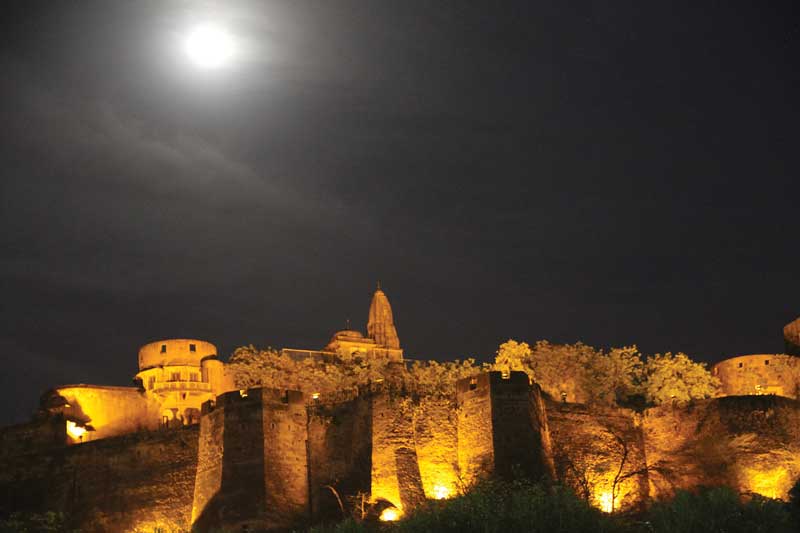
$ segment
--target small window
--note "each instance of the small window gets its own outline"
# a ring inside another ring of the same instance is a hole
[[[181,396],[182,400],[185,400],[187,395],[186,393],[182,393]]]
[[[189,377],[189,381],[196,382],[198,381],[198,374],[196,373],[190,373]]]
[[[189,344],[189,348],[190,352],[196,352],[196,345],[194,344]]]
[[[171,381],[180,381],[180,372],[172,372],[171,375]]]
[[[162,344],[161,346],[160,353],[165,353],[167,352],[167,348],[166,344]]]
[[[469,390],[476,390],[477,388],[477,379],[475,378],[471,378],[470,381],[469,386]]]
[[[739,363],[738,364],[738,368],[743,368],[743,363],[741,362]]]
[[[769,365],[770,361],[769,360],[765,360],[765,365]]]

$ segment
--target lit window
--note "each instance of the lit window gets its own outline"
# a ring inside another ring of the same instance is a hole
[[[166,344],[162,344],[161,346],[160,353],[165,353],[167,352],[167,348]]]
[[[196,352],[196,345],[194,344],[189,344],[189,348],[190,352]]]

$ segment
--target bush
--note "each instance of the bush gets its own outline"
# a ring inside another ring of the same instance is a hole
[[[311,530],[320,533],[354,533],[375,530],[390,531],[399,533],[418,532],[510,533],[518,531],[550,533],[607,532],[619,531],[612,517],[601,513],[576,496],[571,490],[560,486],[549,486],[523,481],[512,482],[488,481],[476,486],[466,494],[447,500],[429,501],[398,522],[391,524],[359,524],[352,521],[345,521],[333,527]]]
[[[700,489],[697,493],[679,491],[672,500],[665,502],[656,502],[646,515],[650,526],[647,530],[657,533],[700,533],[710,532],[733,533],[788,533],[797,531],[797,526],[791,516],[787,505],[779,500],[774,500],[756,495],[743,504],[736,492],[726,487]]]
[[[67,527],[67,520],[63,514],[54,512],[36,513],[17,512],[12,514],[7,518],[0,521],[0,533],[69,533],[75,531]]]
[[[589,531],[608,532],[617,530],[610,517],[589,506],[587,502],[579,498],[569,489],[559,486],[546,486],[525,481],[509,482],[494,481],[480,484],[464,495],[451,500],[430,502],[415,511],[407,518],[396,525],[399,532],[461,532],[504,533],[515,531],[564,533]]]
[[[574,532],[629,533],[796,533],[800,528],[788,505],[779,500],[774,500],[755,495],[742,504],[738,494],[728,488],[705,488],[694,493],[679,491],[673,500],[655,503],[646,513],[633,515],[604,514],[591,507],[568,489],[560,486],[550,486],[522,481],[512,482],[490,481],[479,484],[466,494],[446,501],[429,501],[398,522],[389,524],[361,523],[349,520],[333,526],[310,530],[319,533],[349,533],[388,532],[396,533],[459,532],[501,533],[524,532],[570,533]]]

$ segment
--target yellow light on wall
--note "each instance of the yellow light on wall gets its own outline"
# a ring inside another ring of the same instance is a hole
[[[792,478],[786,468],[780,467],[770,468],[753,468],[745,470],[746,476],[744,490],[762,495],[769,498],[787,499],[788,492],[792,484]]]
[[[79,440],[83,437],[87,430],[84,426],[79,426],[73,421],[66,421],[66,430],[68,435],[75,440]]]
[[[600,510],[606,513],[610,513],[613,512],[613,500],[611,492],[604,492],[599,495],[598,500]]]
[[[440,485],[434,485],[433,492],[434,498],[438,500],[445,499],[449,496],[450,492],[448,488],[444,486]]]
[[[389,522],[396,521],[400,516],[399,510],[393,507],[388,507],[382,511],[379,517],[379,520]]]

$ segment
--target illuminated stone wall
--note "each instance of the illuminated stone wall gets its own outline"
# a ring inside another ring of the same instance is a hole
[[[650,497],[663,498],[671,496],[676,489],[684,489],[704,485],[728,485],[741,492],[755,492],[766,496],[786,499],[788,490],[800,476],[800,401],[774,396],[733,396],[700,401],[687,408],[675,408],[664,406],[647,410],[643,420],[646,453],[649,467]]]
[[[604,511],[622,510],[699,485],[728,485],[739,491],[783,498],[800,473],[800,401],[776,396],[731,396],[680,406],[661,406],[638,414],[625,409],[599,408],[547,400],[523,373],[488,373],[458,381],[456,397],[416,396],[389,382],[310,398],[296,392],[262,388],[227,393],[206,404],[200,425],[135,433],[65,446],[65,419],[55,416],[0,431],[0,515],[14,510],[63,511],[84,531],[185,531],[192,525],[201,532],[217,528],[248,529],[302,527],[309,522],[341,519],[340,498],[347,513],[360,493],[369,501],[383,500],[405,513],[425,498],[450,497],[484,476],[524,474],[536,479],[554,475]]]
[[[546,409],[552,448],[552,456],[557,478],[574,489],[576,493],[590,501],[595,506],[607,512],[628,508],[641,504],[646,498],[648,489],[643,437],[637,415],[631,411],[623,409],[590,408],[585,405],[550,401],[546,403]]]
[[[458,415],[457,437],[459,471],[462,482],[467,486],[493,473],[506,478],[520,473],[536,479],[552,476],[552,462],[550,456],[549,431],[538,386],[531,386],[527,375],[522,372],[512,372],[505,377],[499,372],[491,372],[458,381],[457,387]]]
[[[800,395],[800,357],[782,354],[759,354],[734,357],[715,364],[711,372],[720,379],[723,395],[754,395],[773,394],[797,399]]]
[[[458,467],[458,436],[457,425],[458,415],[455,397],[422,397],[415,410],[414,425],[414,437],[419,469],[425,496],[431,499],[440,499],[453,496],[458,493],[460,486],[460,479]]]
[[[41,417],[29,423],[21,424],[0,428],[0,461],[6,461],[20,455],[44,452],[56,448],[62,448],[67,440],[65,419],[58,417]]]
[[[360,493],[369,494],[371,482],[372,424],[372,405],[368,395],[361,395],[356,391],[343,391],[323,395],[310,403],[308,418],[309,477],[310,483],[311,513],[314,521],[338,521],[343,515],[337,496],[344,498]],[[347,505],[347,501],[342,501],[342,505]]]
[[[51,407],[49,411],[60,413],[69,420],[91,428],[79,435],[73,434],[68,436],[70,443],[84,442],[126,434],[138,431],[156,429],[159,425],[159,404],[136,387],[125,387],[86,385],[63,385],[43,396],[43,407]]]
[[[385,500],[401,510],[410,508],[424,500],[424,492],[417,459],[414,437],[414,412],[416,407],[409,397],[390,391],[379,391],[372,394],[372,443],[371,494],[372,498]]]
[[[480,479],[490,475],[494,464],[494,452],[492,434],[491,399],[490,392],[489,373],[459,381],[457,385],[458,416],[457,423],[457,452],[459,472],[463,485],[468,486]]]
[[[215,408],[205,407],[207,414],[201,419],[200,458],[192,514],[195,527],[201,530],[224,528],[256,530],[269,527],[288,527],[308,520],[307,425],[306,408],[303,396],[300,392],[261,388],[255,388],[242,393],[233,392],[218,396]]]
[[[222,488],[222,476],[225,428],[225,409],[212,407],[212,401],[203,406],[203,411],[199,429],[198,462],[193,497],[191,524],[198,524],[218,522],[222,519],[216,511],[210,507],[212,501]]]
[[[0,469],[0,515],[13,511],[59,511],[65,513],[75,528],[85,533],[116,532],[153,532],[157,526],[165,533],[188,531],[197,461],[198,426],[173,430],[137,433],[71,446],[52,447],[4,457]]]

